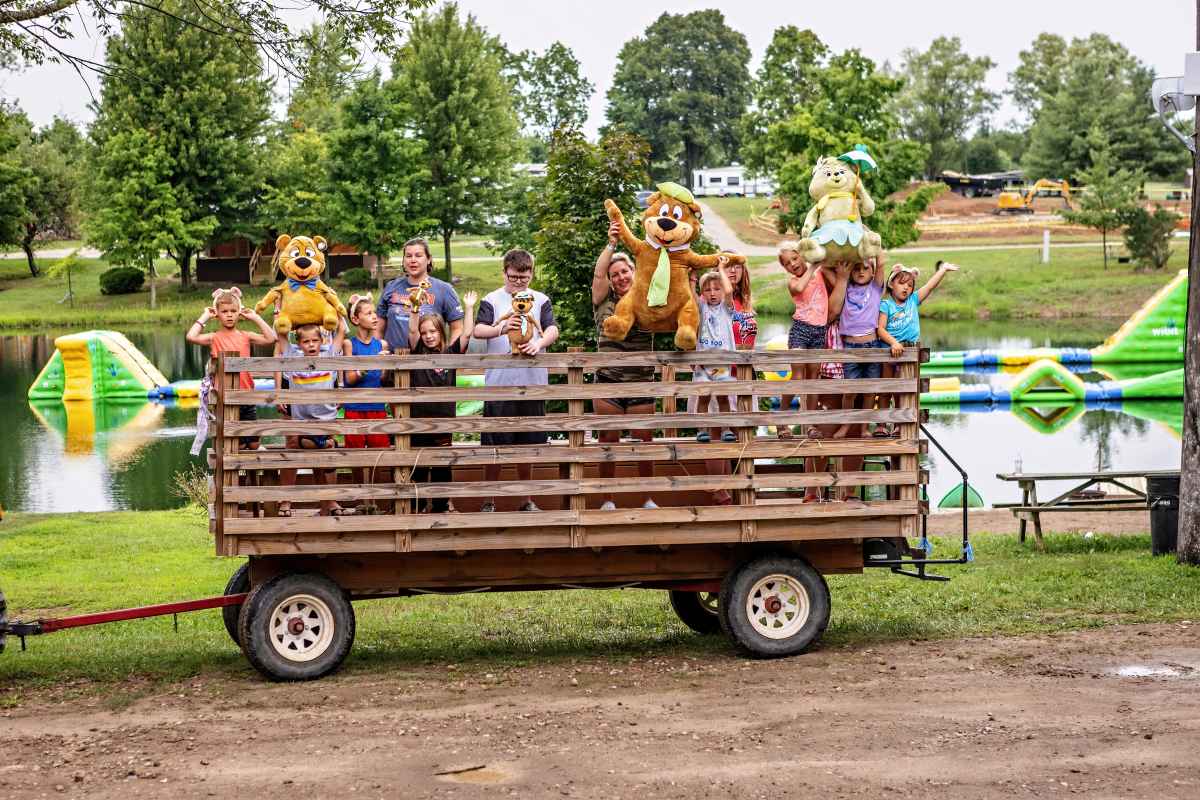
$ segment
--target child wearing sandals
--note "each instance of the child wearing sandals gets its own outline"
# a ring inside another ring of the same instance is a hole
[[[792,325],[788,337],[788,349],[824,349],[827,345],[827,329],[829,309],[829,293],[826,274],[823,267],[805,262],[799,253],[799,242],[785,241],[779,245],[778,259],[789,275],[788,286],[795,308]],[[817,379],[821,368],[818,363],[792,365],[792,379]],[[780,439],[792,439],[791,425],[779,425],[776,432]],[[780,411],[789,411],[794,395],[781,395]]]
[[[322,328],[315,324],[299,325],[293,332],[297,343],[287,343],[281,352],[281,357],[327,357],[342,354],[344,333],[340,319],[339,326],[327,344]],[[276,388],[281,387],[285,375],[292,390],[318,390],[335,388],[338,372],[324,369],[276,373]],[[304,404],[294,403],[287,407],[279,407],[281,412],[296,420],[334,421],[337,417],[338,406],[334,403],[316,403]],[[334,436],[326,434],[306,434],[289,438],[289,445],[302,449],[325,449],[335,447]],[[340,516],[353,513],[353,509],[345,509],[332,499],[320,503],[320,515]],[[313,476],[328,485],[336,485],[336,469],[316,469]],[[296,484],[296,470],[280,470],[280,483],[283,487]],[[291,504],[285,501],[280,504],[279,516],[291,516]]]

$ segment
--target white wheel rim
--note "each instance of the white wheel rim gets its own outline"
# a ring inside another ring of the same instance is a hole
[[[746,615],[755,632],[769,639],[786,639],[796,634],[808,620],[810,613],[810,604],[807,591],[794,577],[781,574],[773,574],[760,579],[750,590],[746,603]]]
[[[713,592],[698,592],[697,595],[698,602],[701,608],[714,616],[718,615],[719,597],[719,593]]]
[[[269,638],[276,652],[288,661],[305,662],[318,658],[327,650],[332,641],[335,625],[332,611],[326,603],[312,595],[301,594],[288,597],[277,605],[270,616]]]

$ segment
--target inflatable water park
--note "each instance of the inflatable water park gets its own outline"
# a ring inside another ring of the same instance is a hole
[[[1165,363],[1182,362],[1184,357],[1184,335],[1187,301],[1187,271],[1182,269],[1175,277],[1157,292],[1113,334],[1103,343],[1090,349],[1074,348],[1043,348],[1009,351],[976,350],[933,352],[929,362],[921,369],[932,371],[978,367],[1017,366],[1044,360],[1084,367],[1094,365],[1120,363]]]

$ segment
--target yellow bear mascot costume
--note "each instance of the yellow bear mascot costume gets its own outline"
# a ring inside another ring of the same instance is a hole
[[[689,271],[716,268],[719,262],[719,255],[700,255],[691,251],[691,244],[699,237],[701,229],[701,211],[690,191],[680,185],[668,182],[659,184],[642,216],[646,239],[638,239],[630,231],[618,206],[610,198],[604,202],[610,221],[618,222],[622,244],[635,258],[635,275],[632,287],[617,304],[613,315],[606,320],[603,328],[605,336],[621,342],[635,323],[639,329],[654,332],[675,332],[674,343],[679,350],[695,350],[700,313],[691,287]],[[745,264],[745,256],[724,253],[731,262]]]
[[[319,278],[325,269],[327,244],[323,237],[290,236],[284,233],[276,239],[276,258],[286,280],[278,286],[273,288],[256,304],[255,309],[259,313],[278,302],[281,306],[274,319],[274,328],[280,335],[286,335],[295,327],[306,324],[318,324],[328,330],[335,330],[339,316],[345,319],[347,312],[335,292]]]

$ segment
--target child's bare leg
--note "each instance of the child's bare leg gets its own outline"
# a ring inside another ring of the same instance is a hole
[[[279,470],[279,482],[280,486],[294,486],[296,483],[296,470]],[[278,511],[279,516],[288,517],[292,515],[291,503],[288,501],[280,501]],[[294,449],[298,447],[297,437],[293,436],[289,436],[285,438],[285,446],[290,449]]]
[[[337,483],[337,474],[335,469],[322,469],[319,476],[315,476],[319,482],[323,483],[328,486],[335,486]],[[321,506],[320,515],[327,516],[338,513],[343,509],[338,502],[334,500],[321,501]]]

